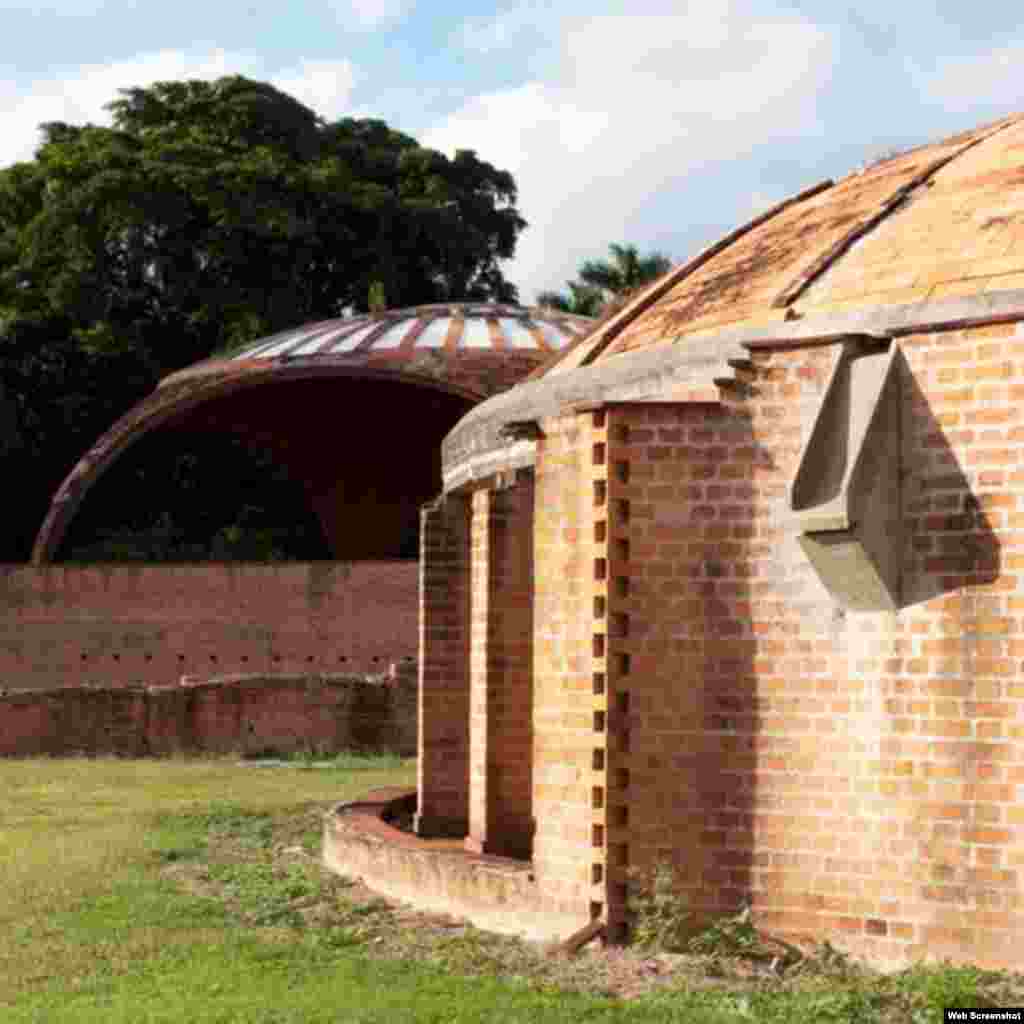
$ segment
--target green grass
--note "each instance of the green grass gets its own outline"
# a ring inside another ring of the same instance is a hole
[[[590,969],[584,956],[559,969],[536,952],[471,928],[421,942],[413,927],[404,939],[389,907],[320,869],[301,852],[319,848],[319,814],[333,803],[382,785],[411,784],[413,765],[393,759],[348,756],[314,770],[301,757],[279,768],[258,770],[226,760],[190,761],[49,760],[0,762],[0,1020],[6,1024],[317,1024],[321,1022],[586,1022],[686,1022],[690,1024],[808,1021],[862,1024],[900,1019],[922,1024],[941,1020],[942,1006],[1007,1005],[1021,1001],[1019,979],[969,968],[921,968],[886,977],[844,965],[785,984],[763,979],[741,985],[733,976],[623,1001],[589,991],[586,977],[567,992],[561,982]],[[409,944],[390,957],[378,952],[397,935]]]

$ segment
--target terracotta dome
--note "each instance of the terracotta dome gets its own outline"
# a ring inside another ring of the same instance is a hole
[[[586,335],[593,321],[552,311],[500,304],[460,303],[424,306],[306,324],[240,346],[164,377],[156,390],[117,421],[79,461],[55,495],[36,542],[32,560],[43,563],[54,559],[71,521],[87,492],[128,447],[156,429],[175,429],[196,434],[233,433],[270,448],[306,488],[336,558],[393,557],[397,536],[410,533],[420,506],[440,488],[439,451],[441,438],[473,405],[513,386],[567,345]]]
[[[858,170],[837,181],[824,180],[773,206],[677,266],[513,388],[474,408],[444,440],[445,489],[455,488],[489,470],[533,464],[532,446],[521,440],[510,441],[509,425],[550,415],[573,403],[624,400],[719,400],[721,386],[757,346],[831,340],[852,334],[896,338],[924,330],[1020,319],[1024,298],[1024,115],[1018,114],[939,142],[913,149]]]
[[[218,355],[164,378],[161,387],[178,381],[187,376],[268,364],[288,365],[356,361],[367,364],[393,365],[414,362],[426,354],[456,362],[496,355],[503,359],[512,353],[545,358],[584,336],[594,321],[546,309],[487,303],[458,303],[419,306],[379,313],[313,322],[253,341],[226,354]]]
[[[842,314],[852,318],[865,309],[912,307],[984,293],[991,294],[1024,288],[1024,260],[1018,246],[1024,232],[1024,115],[1017,115],[883,160],[835,181],[825,180],[774,206],[678,266],[548,369],[559,373],[606,358],[684,339],[733,333],[791,335],[800,321]]]

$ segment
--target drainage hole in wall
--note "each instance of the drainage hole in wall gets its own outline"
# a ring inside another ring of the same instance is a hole
[[[246,655],[242,655],[241,658],[242,663],[246,663],[249,661],[249,657]]]
[[[314,660],[314,656],[310,655],[308,655],[306,659],[307,663],[312,663]]]
[[[275,662],[280,662],[281,658],[282,657],[278,654],[273,654],[271,659]]]
[[[81,653],[80,658],[81,661],[84,662],[88,660],[88,655],[85,653]]]
[[[113,656],[113,660],[116,661],[120,661],[120,655],[115,653]]]
[[[348,660],[347,656],[341,655],[338,659],[339,663],[344,663]]]
[[[146,662],[151,662],[153,659],[153,655],[147,653],[144,657]]]

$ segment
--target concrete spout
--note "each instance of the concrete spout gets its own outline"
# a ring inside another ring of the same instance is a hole
[[[898,347],[875,337],[857,336],[845,340],[799,462],[789,495],[790,509],[798,522],[800,546],[825,586],[844,607],[854,611],[891,610],[900,607],[902,546],[900,479],[900,366],[902,358]]]

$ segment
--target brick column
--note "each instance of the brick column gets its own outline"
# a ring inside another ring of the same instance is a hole
[[[612,408],[599,408],[590,412],[590,466],[593,515],[591,595],[592,609],[591,689],[593,742],[591,769],[592,847],[591,855],[591,917],[605,916],[608,941],[618,942],[626,938],[627,878],[630,861],[630,695],[632,660],[629,644],[630,620],[629,609],[631,547],[629,528],[631,508],[628,493],[630,470],[628,422]]]
[[[469,649],[469,556],[468,509],[466,499],[452,494],[423,507],[421,515],[418,731],[418,810],[414,828],[420,836],[464,836],[467,830],[469,785]]]
[[[532,753],[533,513],[534,488],[532,472],[522,472],[496,489],[482,489],[473,494],[471,532],[470,752],[469,850],[524,858],[530,855],[532,843]]]

